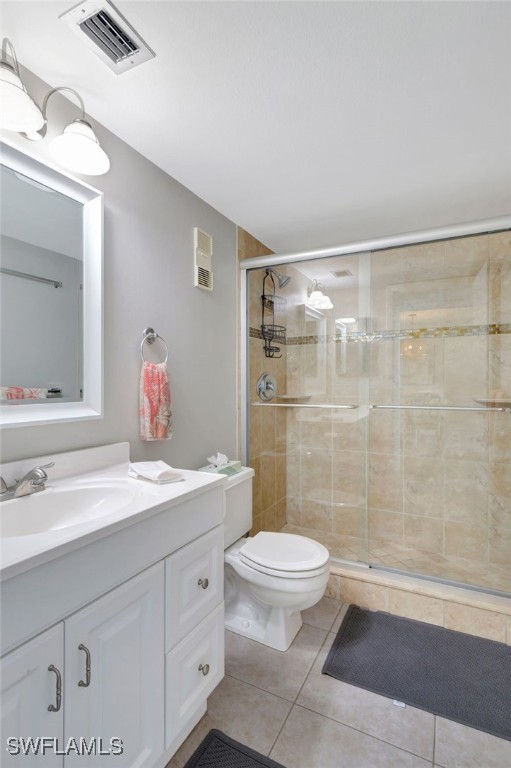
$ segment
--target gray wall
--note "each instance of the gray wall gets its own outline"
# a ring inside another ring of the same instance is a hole
[[[111,172],[101,177],[84,177],[84,181],[105,192],[105,394],[104,419],[44,426],[11,428],[2,430],[2,457],[3,461],[121,441],[130,441],[132,460],[162,459],[177,467],[196,468],[204,464],[207,456],[218,450],[236,458],[236,274],[236,229],[234,224],[94,121],[101,144],[111,159]],[[138,439],[138,397],[142,330],[151,325],[169,344],[169,371],[173,399],[174,431],[173,440],[144,443]],[[50,158],[47,145],[57,129],[77,116],[77,109],[59,95],[50,102],[48,139],[31,144],[14,133],[0,133],[7,140],[41,159]],[[193,226],[198,226],[213,237],[214,290],[211,294],[193,287]],[[49,87],[28,72],[23,81],[39,105]],[[163,128],[161,141],[167,140]]]

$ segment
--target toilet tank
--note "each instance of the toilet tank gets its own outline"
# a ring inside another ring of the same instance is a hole
[[[252,484],[255,471],[251,468],[243,466],[240,472],[228,477],[224,485],[225,493],[224,543],[224,548],[228,547],[247,533],[252,528]]]

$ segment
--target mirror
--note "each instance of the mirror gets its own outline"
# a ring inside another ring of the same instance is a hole
[[[1,249],[0,278],[0,423],[5,427],[101,417],[102,410],[102,193],[26,155],[8,144],[0,143],[0,227]]]
[[[9,405],[40,404],[42,400],[57,399],[67,402],[81,401],[83,396],[82,363],[83,351],[82,334],[82,204],[5,166],[0,166],[0,249],[2,254],[0,268],[0,347],[2,351],[0,375],[0,400]]]

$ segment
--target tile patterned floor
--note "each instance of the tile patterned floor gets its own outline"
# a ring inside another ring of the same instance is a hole
[[[511,764],[511,742],[481,732],[411,707],[399,708],[389,699],[341,682],[321,674],[322,665],[347,607],[332,598],[324,597],[318,605],[303,613],[304,625],[289,650],[282,653],[232,633],[226,632],[226,677],[208,700],[208,711],[170,762],[166,768],[182,768],[202,739],[211,728],[218,728],[233,738],[272,758],[287,768],[508,768]]]
[[[331,557],[351,561],[384,565],[401,571],[435,577],[466,584],[478,586],[511,594],[511,569],[496,564],[486,563],[414,549],[401,545],[378,539],[369,540],[326,532],[294,525],[286,524],[281,531],[306,536],[324,544],[329,549]]]

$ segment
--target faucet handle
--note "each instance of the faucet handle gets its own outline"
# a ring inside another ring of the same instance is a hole
[[[47,464],[43,465],[40,465],[36,468],[41,469],[45,469],[53,467],[55,464],[56,463],[52,461]]]
[[[48,476],[44,469],[50,468],[54,466],[54,461],[44,465],[40,465],[34,468],[32,471],[33,474],[36,475],[37,479],[32,481],[34,484],[39,485],[43,484],[48,478]]]

